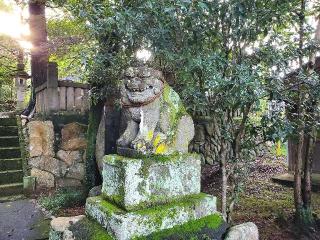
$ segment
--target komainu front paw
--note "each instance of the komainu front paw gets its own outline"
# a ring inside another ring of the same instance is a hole
[[[127,138],[121,137],[117,140],[117,146],[124,147],[128,147],[129,143],[126,139]]]

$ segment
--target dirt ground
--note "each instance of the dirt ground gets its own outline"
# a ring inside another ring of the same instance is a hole
[[[293,188],[280,185],[272,181],[271,177],[277,174],[285,173],[287,169],[284,158],[265,157],[258,159],[250,165],[250,174],[244,190],[240,198],[239,203],[235,210],[233,217],[235,224],[239,224],[245,222],[252,221],[258,226],[261,240],[279,240],[288,239],[292,240],[307,239],[320,239],[320,229],[311,229],[312,234],[307,236],[300,234],[298,228],[294,226],[293,221],[294,206],[293,197]],[[220,197],[221,189],[221,178],[218,167],[206,165],[202,171],[202,187],[204,192]],[[312,194],[313,209],[320,218],[320,192]]]

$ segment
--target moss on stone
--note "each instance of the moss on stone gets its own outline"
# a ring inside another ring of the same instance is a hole
[[[107,194],[103,193],[101,194],[103,199],[107,200],[116,205],[122,208],[124,208],[124,194],[121,195],[117,194],[113,195],[109,196],[111,195],[105,195]]]
[[[166,239],[185,240],[189,240],[194,239],[198,240],[213,239],[217,238],[211,238],[215,235],[222,235],[226,228],[222,216],[219,214],[215,214],[196,220],[189,221],[188,223],[155,233],[145,237],[137,237],[133,240],[162,240]]]
[[[161,168],[162,174],[163,179],[171,178],[171,175],[169,166],[174,163],[174,164],[179,165],[180,162],[184,162],[188,159],[199,159],[199,156],[196,154],[181,154],[177,153],[169,156],[164,155],[163,157],[159,155],[148,158],[145,156],[139,159],[125,157],[117,155],[110,155],[106,156],[105,160],[105,164],[113,165],[120,170],[117,172],[118,178],[118,182],[117,189],[110,195],[103,194],[104,199],[114,203],[120,207],[127,210],[136,210],[154,206],[156,204],[165,204],[175,199],[178,200],[182,199],[183,201],[184,196],[172,196],[169,198],[165,195],[161,194],[162,188],[165,183],[161,181],[157,183],[153,183],[152,189],[157,190],[155,189],[159,188],[159,195],[155,192],[150,197],[150,192],[148,192],[149,187],[146,187],[146,183],[150,176],[150,172],[149,172],[152,167],[162,165]],[[125,179],[126,167],[131,168],[128,166],[132,164],[135,165],[139,165],[138,172],[138,176],[143,180],[139,182],[137,187],[138,195],[142,198],[138,203],[131,206],[126,206],[125,201],[125,187],[123,184],[129,179]],[[141,200],[145,197],[145,201]]]
[[[180,206],[181,207],[188,206],[192,205],[200,200],[207,198],[208,195],[204,193],[200,193],[200,194],[185,196],[179,199],[175,199],[175,200],[165,204],[155,206],[155,207],[140,209],[142,210],[135,211],[136,214],[143,215],[149,215],[155,213],[155,214],[159,214],[159,212],[163,212],[166,214],[168,213],[166,212],[174,207]]]
[[[86,208],[88,216],[96,220],[102,224],[110,227],[113,234],[119,234],[120,227],[129,224],[133,224],[134,228],[139,230],[135,231],[132,229],[123,229],[125,235],[130,236],[130,240],[135,236],[139,237],[144,234],[149,234],[164,229],[194,220],[200,216],[204,216],[208,214],[216,214],[211,206],[215,204],[215,202],[212,198],[205,194],[200,194],[192,196],[186,197],[182,200],[169,203],[165,205],[159,205],[155,207],[134,211],[124,211],[111,203],[104,200],[100,197],[91,198],[88,200]],[[212,229],[219,223],[216,221],[214,222],[206,222],[206,228],[212,227]],[[192,226],[204,225],[197,221]],[[208,213],[200,212],[202,211],[206,211]]]
[[[187,157],[194,156],[194,158],[198,158],[199,156],[198,154],[192,153],[186,153],[182,154],[178,152],[173,153],[169,155],[153,154],[136,154],[134,158],[132,158],[115,154],[109,155],[106,156],[104,160],[107,163],[119,166],[124,166],[127,162],[132,161],[136,161],[143,160],[143,164],[156,163],[160,162],[164,163],[169,162],[174,162],[185,159]]]
[[[87,204],[94,205],[98,206],[100,210],[108,215],[115,213],[118,214],[123,214],[126,212],[114,204],[110,203],[112,202],[107,201],[102,197],[104,196],[98,196],[96,197],[92,197],[87,199]]]
[[[74,238],[78,240],[113,240],[116,238],[114,238],[101,226],[96,222],[94,221],[89,220],[88,218],[84,218],[84,219],[76,223],[69,228],[73,233]]]
[[[145,215],[149,216],[152,215],[156,215],[156,217],[167,216],[168,212],[172,210],[172,208],[176,207],[180,207],[189,206],[194,204],[200,200],[205,199],[208,195],[204,193],[192,195],[182,197],[169,202],[168,200],[160,205],[155,206],[151,206],[143,202],[134,208],[139,210],[134,211],[134,213],[142,216]],[[98,205],[100,210],[108,214],[113,213],[120,214],[124,214],[128,211],[122,209],[121,206],[116,205],[111,202],[107,201],[103,195],[95,197],[91,197],[87,199],[87,204]]]

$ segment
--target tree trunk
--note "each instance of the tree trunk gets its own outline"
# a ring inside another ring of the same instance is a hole
[[[98,169],[98,165],[97,167],[95,152],[96,154],[96,138],[99,127],[99,126],[101,120],[102,112],[104,105],[104,101],[100,100],[99,100],[97,104],[93,104],[90,108],[89,117],[89,124],[87,132],[87,139],[86,162],[86,186],[88,191],[93,187],[99,184],[100,176]]]
[[[41,85],[47,81],[47,75],[48,55],[47,32],[45,12],[45,1],[37,0],[39,1],[30,0],[28,4],[29,6],[29,10],[30,18],[29,16],[30,35],[30,39],[33,46],[31,53],[31,66],[32,84],[34,88]]]
[[[30,40],[32,44],[31,55],[31,94],[29,102],[27,108],[20,114],[28,117],[35,107],[36,101],[36,97],[35,88],[39,86],[47,81],[47,77],[48,59],[49,58],[47,40],[46,18],[45,15],[45,0],[29,0],[28,4],[29,8],[29,20],[30,36]]]
[[[221,148],[220,156],[221,158],[221,166],[222,178],[222,184],[221,203],[222,215],[225,220],[227,220],[227,190],[228,180],[226,167],[227,163],[226,161],[227,151],[227,147],[225,141],[222,141]]]
[[[304,135],[304,131],[300,131],[300,133],[298,142],[298,146],[297,155],[293,158],[295,159],[294,170],[294,198],[296,213],[296,220],[301,223],[301,218],[303,215],[303,205],[302,192],[301,190],[302,186],[301,181],[302,183],[302,177],[301,173],[303,154]]]

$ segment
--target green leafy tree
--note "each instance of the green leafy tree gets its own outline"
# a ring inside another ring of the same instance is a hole
[[[276,70],[268,83],[268,87],[272,98],[276,100],[285,102],[287,114],[282,121],[286,127],[283,136],[288,139],[291,145],[291,154],[294,165],[294,199],[296,211],[295,218],[298,224],[309,227],[314,225],[314,218],[311,207],[311,180],[313,153],[317,136],[317,131],[320,125],[319,110],[320,87],[319,72],[319,58],[314,59],[315,54],[319,49],[319,37],[313,38],[316,29],[310,25],[310,18],[316,16],[319,12],[318,6],[314,5],[312,1],[299,0],[296,9],[292,13],[292,20],[290,23],[290,27],[274,38],[283,44],[276,54],[279,61],[273,61],[273,66]],[[266,47],[262,52],[268,51]],[[281,72],[285,77],[279,75]],[[297,69],[293,70],[294,66]]]
[[[62,18],[49,18],[48,21],[49,53],[50,54],[49,61],[57,62],[59,69],[59,79],[72,78],[72,80],[85,80],[82,75],[85,70],[85,65],[83,61],[88,53],[92,41],[90,40],[83,22],[74,19],[74,18],[69,12],[65,12]]]

